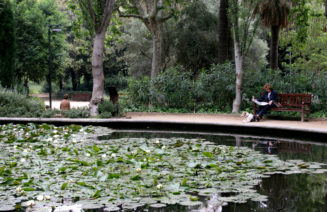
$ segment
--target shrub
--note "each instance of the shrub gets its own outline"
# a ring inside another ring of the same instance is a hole
[[[69,110],[61,111],[61,115],[62,113],[65,118],[88,118],[90,113],[88,108],[86,107],[82,108],[73,108]]]
[[[234,84],[235,80],[235,71],[234,66],[229,63],[222,65],[218,65],[212,66],[210,70],[203,70],[196,81],[195,94],[196,100],[198,104],[198,109],[202,108],[206,108],[209,110],[213,107],[221,111],[226,111],[230,110],[235,94],[235,88]]]
[[[145,77],[141,79],[133,79],[129,80],[128,91],[130,99],[134,104],[149,104],[150,102],[150,79],[147,77]]]
[[[185,71],[180,65],[179,67],[171,68],[160,74],[154,79],[151,81],[150,92],[151,103],[156,106],[163,106],[171,108],[178,108],[189,109],[193,110],[195,102],[193,96],[194,92],[194,83],[191,79],[191,73]]]
[[[45,106],[43,101],[42,100],[30,97],[13,92],[12,91],[0,90],[0,116],[5,117],[41,117],[43,112],[45,111]]]
[[[98,109],[98,111],[101,119],[102,118],[109,118],[113,116],[117,116],[120,115],[120,111],[119,106],[118,104],[114,105],[110,100],[104,100],[99,104]]]

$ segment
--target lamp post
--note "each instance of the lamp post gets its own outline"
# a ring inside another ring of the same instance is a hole
[[[63,30],[59,28],[51,28],[55,26],[56,25],[49,25],[48,28],[48,40],[49,56],[49,102],[50,110],[52,107],[52,86],[51,81],[52,65],[52,59],[51,42],[51,34],[52,30],[54,32],[59,32]]]

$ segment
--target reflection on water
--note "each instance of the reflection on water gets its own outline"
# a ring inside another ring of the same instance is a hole
[[[281,175],[277,174],[263,180],[257,187],[259,193],[268,196],[268,202],[249,202],[245,204],[239,204],[229,203],[229,205],[218,209],[208,208],[210,207],[196,211],[207,212],[216,212],[220,211],[227,212],[244,212],[242,211],[273,212],[277,211],[286,212],[323,212],[327,211],[327,174],[303,174]],[[219,145],[241,146],[245,146],[261,152],[265,154],[276,154],[281,160],[299,159],[305,161],[327,163],[327,158],[325,153],[327,152],[327,145],[320,143],[310,143],[298,141],[294,141],[273,139],[267,139],[260,137],[249,137],[214,134],[202,134],[150,132],[126,131],[118,131],[108,136],[100,137],[100,139],[110,139],[126,137],[135,138],[169,138],[174,137],[195,138],[199,138],[214,142]],[[166,208],[166,211],[188,211],[184,208]]]

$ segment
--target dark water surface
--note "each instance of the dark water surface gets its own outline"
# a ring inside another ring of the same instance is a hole
[[[327,212],[327,173],[323,174],[299,174],[285,175],[277,174],[273,175],[269,178],[264,178],[262,182],[256,187],[260,194],[268,196],[268,202],[254,202],[250,201],[244,204],[237,204],[231,203],[221,208],[213,209],[208,207],[195,211],[208,212],[241,212],[245,211],[270,212],[280,211],[291,212],[312,212]],[[169,138],[174,137],[195,138],[199,138],[214,142],[218,145],[241,146],[245,146],[259,151],[265,154],[273,154],[278,155],[280,159],[287,160],[298,159],[309,162],[314,162],[327,163],[327,144],[314,142],[303,142],[294,140],[276,139],[269,138],[222,134],[190,133],[143,131],[117,131],[108,136],[103,136],[99,139],[134,138]],[[189,211],[191,210],[181,207],[170,207],[161,211]]]

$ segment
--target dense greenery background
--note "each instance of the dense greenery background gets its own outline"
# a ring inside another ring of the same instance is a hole
[[[121,92],[129,95],[121,95],[120,104],[124,111],[166,111],[189,112],[230,112],[235,94],[235,69],[232,57],[223,64],[218,64],[219,43],[224,42],[218,40],[219,12],[220,1],[192,0],[182,6],[164,25],[164,70],[155,78],[150,80],[152,46],[152,36],[144,24],[137,19],[121,18],[117,13],[113,15],[105,42],[104,63],[105,87],[114,86]],[[11,89],[24,94],[31,92],[48,92],[48,72],[49,50],[48,36],[49,28],[62,28],[61,32],[51,32],[52,65],[54,72],[51,78],[59,98],[65,92],[92,91],[91,57],[92,51],[92,37],[81,17],[81,12],[76,1],[46,0],[0,0],[0,81],[3,88]],[[280,92],[301,93],[313,93],[313,106],[312,111],[317,116],[325,116],[327,96],[327,62],[327,41],[325,9],[322,0],[293,1],[288,20],[288,26],[279,33],[279,69],[271,71],[269,64],[269,43],[271,39],[270,29],[260,26],[252,38],[252,44],[244,58],[243,97],[242,109],[250,110],[251,106],[245,100],[253,96],[258,96],[264,83],[269,82]],[[37,90],[29,85],[42,84]],[[101,108],[113,108],[109,106]]]

